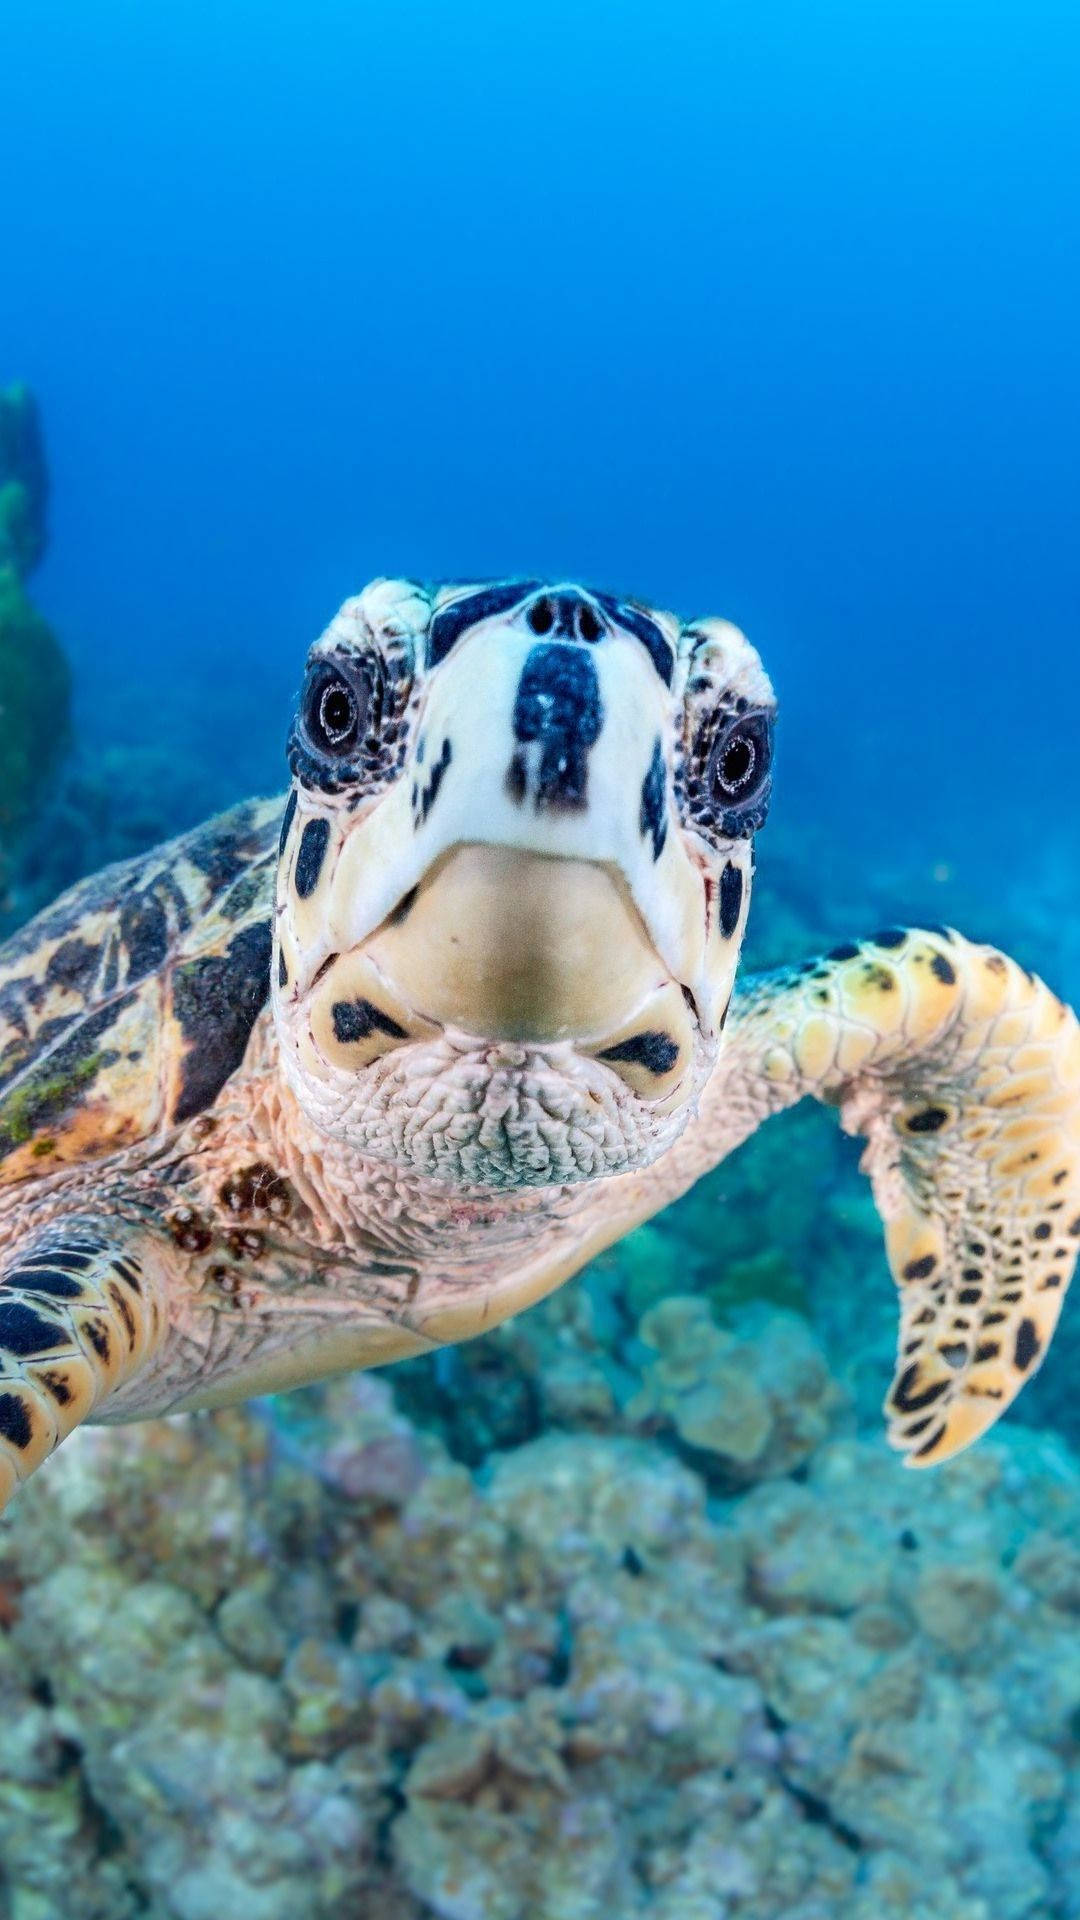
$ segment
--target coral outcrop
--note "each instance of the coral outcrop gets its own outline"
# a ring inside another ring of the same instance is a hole
[[[0,393],[0,875],[7,875],[13,844],[32,818],[68,746],[70,734],[70,675],[65,657],[51,629],[29,601],[23,583],[44,552],[45,537],[46,472],[37,413],[32,397],[20,386]]]
[[[39,415],[33,396],[24,385],[14,385],[0,392],[0,569],[9,568],[24,580],[42,559],[46,543],[47,471]]]
[[[931,1477],[907,1473],[876,1438],[802,1436],[799,1478],[778,1471],[725,1495],[671,1446],[682,1446],[678,1385],[655,1371],[695,1318],[685,1305],[646,1326],[637,1391],[665,1399],[672,1441],[621,1431],[554,1429],[467,1468],[395,1406],[391,1376],[360,1376],[254,1409],[77,1435],[8,1520],[0,1542],[0,1684],[6,1733],[0,1754],[0,1855],[16,1920],[209,1920],[230,1911],[265,1920],[332,1920],[354,1911],[397,1920],[945,1920],[1043,1920],[1060,1913],[1080,1827],[1080,1467],[1061,1443],[1014,1425]],[[762,1454],[776,1443],[776,1360],[765,1319],[735,1336],[742,1371],[764,1404]],[[781,1369],[820,1368],[815,1343],[779,1315]],[[697,1323],[706,1380],[734,1350]]]

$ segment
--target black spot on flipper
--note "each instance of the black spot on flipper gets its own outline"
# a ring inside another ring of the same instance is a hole
[[[12,1287],[24,1292],[58,1298],[80,1298],[85,1288],[81,1282],[69,1274],[54,1268],[28,1268],[13,1269],[4,1275],[2,1284],[4,1288]]]
[[[722,937],[730,939],[736,930],[741,910],[743,894],[743,878],[741,870],[731,862],[727,862],[721,875],[719,891],[719,924]]]
[[[36,1371],[36,1377],[44,1386],[56,1403],[61,1406],[68,1406],[73,1396],[71,1387],[66,1375],[55,1369],[41,1369]]]
[[[331,1015],[335,1038],[342,1044],[354,1043],[368,1038],[376,1030],[396,1039],[407,1039],[406,1030],[384,1012],[367,999],[359,998],[348,1002],[337,1002],[332,1006]]]
[[[665,810],[666,788],[665,768],[661,740],[656,737],[649,767],[642,786],[639,827],[642,837],[651,836],[654,861],[658,859],[666,841],[667,825]]]
[[[920,1369],[917,1363],[913,1363],[903,1373],[897,1382],[893,1397],[893,1404],[900,1413],[917,1412],[932,1404],[948,1390],[949,1382],[945,1380],[934,1381],[918,1392],[913,1391],[918,1381]]]
[[[279,840],[279,859],[284,853],[287,839],[295,815],[297,804],[297,793],[295,787],[290,793],[282,821]]]
[[[931,970],[942,984],[950,986],[956,984],[956,975],[955,970],[946,956],[936,952],[930,962]]]
[[[982,1296],[980,1287],[968,1287],[961,1290],[957,1296],[958,1304],[966,1306],[978,1305]]]
[[[913,1458],[923,1458],[927,1456],[937,1447],[945,1432],[945,1422],[936,1427],[923,1443],[914,1451]]]
[[[524,664],[516,695],[513,716],[514,735],[520,745],[539,744],[540,752],[533,794],[536,810],[579,811],[587,804],[588,754],[598,738],[604,721],[599,684],[591,653],[575,645],[544,643],[532,648]]]
[[[679,1057],[679,1047],[671,1036],[661,1031],[651,1030],[630,1038],[602,1051],[598,1057],[606,1061],[638,1064],[654,1075],[661,1076],[673,1068]]]
[[[979,1365],[998,1358],[1000,1354],[1000,1345],[997,1340],[992,1339],[983,1342],[976,1347],[973,1357],[974,1364]],[[988,1322],[991,1317],[986,1316]]]
[[[860,950],[856,944],[849,942],[845,942],[830,950],[826,957],[830,960],[836,962],[842,962],[858,957]]]
[[[128,1337],[129,1349],[134,1349],[137,1335],[137,1328],[130,1306],[118,1284],[114,1281],[109,1284],[107,1291],[123,1324]]]
[[[1026,1371],[1039,1354],[1041,1345],[1034,1322],[1029,1318],[1025,1318],[1020,1323],[1017,1329],[1014,1350],[1014,1365],[1021,1371]]]
[[[913,1133],[932,1133],[938,1131],[948,1121],[948,1112],[940,1107],[930,1107],[907,1118],[906,1125],[907,1131]]]
[[[96,1320],[88,1319],[83,1324],[82,1330],[97,1354],[105,1364],[109,1363],[111,1356],[111,1347],[106,1328]]]
[[[927,1278],[932,1274],[938,1263],[935,1254],[927,1254],[907,1263],[902,1271],[904,1280],[913,1281]]]
[[[19,1301],[0,1304],[0,1351],[21,1357],[52,1351],[71,1344],[70,1335],[61,1326]]]
[[[302,899],[307,899],[313,894],[318,884],[330,837],[330,822],[323,815],[307,820],[302,832],[294,873],[294,883],[297,895]]]
[[[0,1436],[21,1451],[29,1446],[32,1436],[32,1423],[27,1407],[21,1397],[9,1392],[1,1392],[0,1397]]]
[[[174,1117],[178,1122],[190,1119],[210,1105],[241,1063],[253,1028],[269,996],[272,941],[270,922],[262,922],[236,933],[225,954],[203,957],[177,969],[173,985],[173,1008],[187,1045]]]
[[[895,949],[902,945],[907,936],[906,930],[897,928],[890,928],[877,931],[873,937],[873,941],[877,946],[888,949]]]

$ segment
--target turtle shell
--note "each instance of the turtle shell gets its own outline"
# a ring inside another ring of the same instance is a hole
[[[0,1187],[105,1156],[159,1135],[210,1106],[243,1057],[253,1027],[268,998],[274,880],[283,801],[249,802],[135,860],[112,866],[77,885],[0,947]]]

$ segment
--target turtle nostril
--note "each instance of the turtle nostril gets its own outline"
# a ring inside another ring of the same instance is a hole
[[[529,625],[533,632],[539,635],[549,633],[554,623],[554,610],[550,600],[545,597],[536,601],[529,607],[526,618]]]
[[[595,642],[599,640],[603,631],[602,624],[594,609],[586,603],[581,603],[577,611],[577,631],[581,639],[588,642]]]

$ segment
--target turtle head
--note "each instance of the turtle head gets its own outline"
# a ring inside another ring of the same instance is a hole
[[[590,1179],[642,1167],[662,1153],[685,1124],[716,1058],[741,946],[750,891],[753,837],[768,808],[774,698],[758,656],[734,626],[711,620],[688,625],[635,603],[573,586],[520,581],[424,589],[407,581],[378,581],[347,603],[311,651],[289,742],[293,784],[283,829],[275,922],[274,1005],[286,1076],[314,1126],[365,1156],[384,1158],[453,1183],[504,1188]]]

